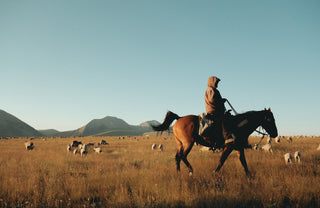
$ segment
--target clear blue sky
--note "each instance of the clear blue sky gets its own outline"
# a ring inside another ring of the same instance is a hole
[[[0,48],[1,96],[0,109],[12,114],[37,129],[73,130],[84,125],[93,119],[108,116],[116,116],[133,125],[137,125],[148,120],[163,120],[167,110],[171,110],[181,116],[191,114],[199,114],[204,111],[204,93],[209,75],[215,75],[221,79],[219,87],[222,96],[227,98],[239,112],[264,109],[270,107],[274,114],[280,135],[320,135],[320,1],[269,0],[263,1],[235,1],[143,0],[85,1],[81,0],[29,1],[9,1],[0,0]]]

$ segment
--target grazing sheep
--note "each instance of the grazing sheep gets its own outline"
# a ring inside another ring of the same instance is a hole
[[[87,144],[85,145],[87,146],[94,146],[94,143],[89,143]]]
[[[268,143],[262,146],[263,151],[264,150],[268,152],[273,153],[272,147],[271,144]]]
[[[287,140],[287,142],[292,143],[292,137],[288,137]]]
[[[163,151],[163,145],[161,144],[160,143],[158,147],[160,151]]]
[[[26,150],[30,150],[34,149],[34,145],[33,142],[28,141],[24,143],[24,144],[26,148]]]
[[[72,151],[71,150],[71,146],[72,145],[68,144],[67,149],[68,152]]]
[[[83,143],[80,141],[75,141],[77,140],[73,141],[72,146],[73,147],[77,147],[81,144]]]
[[[288,153],[284,154],[284,159],[286,164],[292,163],[292,160],[293,158],[291,153]]]
[[[99,147],[94,147],[94,150],[95,152],[100,154],[102,151],[103,150]]]
[[[85,154],[87,154],[87,145],[85,144],[83,144],[80,150],[81,157]]]
[[[74,149],[73,153],[75,156],[78,152],[78,149]]]
[[[210,147],[203,146],[198,150],[201,152],[209,151],[210,149]]]
[[[297,150],[294,154],[295,163],[296,162],[301,163],[301,153],[298,151]]]
[[[277,143],[280,143],[280,137],[279,136],[275,138],[275,142]]]
[[[152,144],[152,150],[155,150],[157,146],[157,144]]]
[[[108,144],[105,140],[101,140],[100,144],[103,145],[108,145]]]

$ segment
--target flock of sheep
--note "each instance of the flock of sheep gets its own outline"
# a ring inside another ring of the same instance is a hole
[[[82,142],[80,141],[73,141],[73,143],[72,144],[68,144],[67,149],[68,152],[73,152],[74,156],[75,155],[78,153],[80,153],[81,157],[82,157],[88,153],[88,147],[90,146],[94,146],[94,143],[82,144]],[[94,152],[98,153],[99,155],[102,151],[102,148],[100,147],[93,147]],[[103,145],[108,145],[108,143],[104,140],[100,140],[102,141],[97,144],[98,146]]]
[[[68,152],[73,152],[74,155],[80,153],[81,157],[82,157],[88,153],[88,148],[89,146],[93,146],[96,144],[92,143],[84,144],[83,145],[81,141],[73,141],[73,143],[72,144],[68,144],[67,149]],[[293,155],[293,157],[291,153],[285,153],[284,156],[285,164],[290,164],[294,161],[297,163],[301,163],[301,153],[297,150]],[[255,144],[252,148],[254,150],[263,150],[267,152],[273,153],[272,145],[271,144],[272,139],[268,137],[267,141],[268,142],[260,147],[259,144]],[[102,147],[101,149],[100,145],[108,145],[108,144],[105,140],[101,140],[101,142],[97,143],[98,147],[93,147],[93,151],[99,154],[102,152]],[[30,141],[27,141],[24,143],[26,150],[33,150],[34,148],[34,143]],[[157,150],[163,151],[163,144],[152,144],[152,150]],[[280,143],[280,139],[285,139],[285,137],[283,136],[279,136],[275,138],[275,143]],[[292,143],[292,137],[288,137],[286,138],[287,142]],[[202,147],[206,149],[200,149],[200,151],[206,151],[210,150],[210,148],[204,147]],[[317,149],[318,150],[320,151],[320,143]]]
[[[301,153],[298,151],[296,151],[293,157],[291,153],[286,153],[282,156],[284,156],[285,164],[289,164],[293,163],[293,158],[296,163],[301,163]],[[268,136],[267,143],[262,146],[261,149],[267,152],[273,153],[271,142],[273,140],[269,137]],[[285,139],[284,135],[283,137],[279,136],[275,138],[275,142],[278,143],[280,143],[280,139],[282,138]],[[288,143],[292,143],[293,140],[292,137],[287,137],[286,139]],[[258,150],[260,149],[258,144],[255,144],[253,147],[254,150]],[[317,149],[318,150],[320,150],[320,143]]]
[[[160,144],[159,143],[158,148],[162,153],[163,149],[163,146],[164,145]],[[152,144],[152,148],[151,146],[152,150],[156,150],[157,148],[157,144]]]
[[[297,151],[293,153],[293,155],[290,153],[286,153],[282,156],[284,156],[285,164],[291,164],[295,161],[297,163],[301,163],[301,153],[298,151]],[[273,149],[271,144],[272,140],[269,136],[266,143],[266,144],[260,146],[259,143],[252,146],[252,149],[255,150],[262,150],[271,153],[273,153]],[[281,139],[285,139],[288,143],[292,143],[293,141],[292,137],[279,136],[274,139],[274,141],[279,144]],[[199,149],[200,152],[213,150],[211,148],[203,146]],[[221,149],[215,149],[214,152],[221,152]],[[317,149],[319,152],[320,150],[320,143]]]

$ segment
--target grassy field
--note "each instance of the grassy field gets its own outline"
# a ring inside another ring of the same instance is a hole
[[[320,138],[302,137],[293,137],[293,142],[289,143],[282,139],[279,144],[273,143],[273,154],[261,151],[245,150],[249,169],[252,174],[252,178],[247,178],[235,152],[231,154],[218,174],[212,173],[217,165],[221,153],[205,152],[199,152],[200,146],[194,146],[188,158],[194,169],[193,177],[189,177],[187,169],[182,162],[181,167],[181,173],[177,174],[174,160],[176,145],[173,137],[155,136],[148,137],[97,137],[32,139],[35,147],[32,151],[26,151],[24,145],[25,138],[0,140],[0,207],[320,207],[320,151],[316,150],[320,142]],[[106,140],[110,145],[103,145],[101,154],[93,153],[93,147],[89,148],[88,154],[84,157],[68,152],[66,148],[74,139],[86,143]],[[293,154],[297,150],[301,152],[302,158],[302,164],[285,165],[283,154],[289,152]],[[164,152],[150,149],[153,143],[164,145]],[[251,144],[257,143],[259,138],[249,138]]]

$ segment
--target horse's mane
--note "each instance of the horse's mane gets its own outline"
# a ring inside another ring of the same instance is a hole
[[[244,118],[252,117],[254,115],[258,115],[256,114],[263,111],[257,111],[251,110],[253,111],[249,111],[235,115],[234,118],[236,120],[240,120]]]

